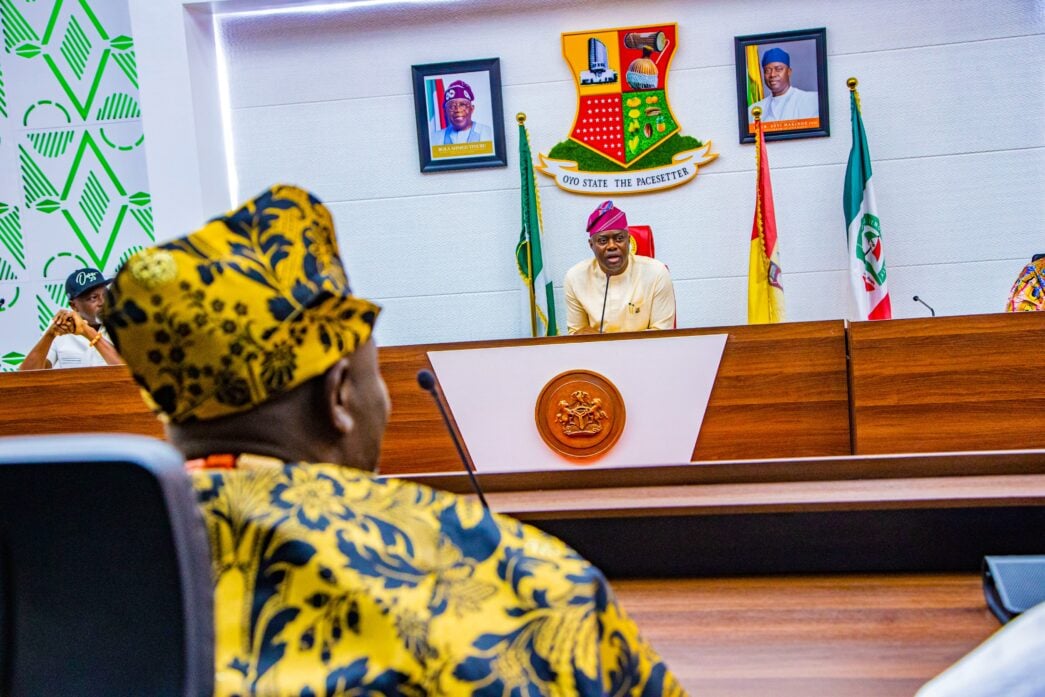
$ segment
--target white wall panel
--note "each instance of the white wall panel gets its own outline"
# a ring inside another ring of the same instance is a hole
[[[913,295],[917,295],[934,307],[938,315],[986,314],[1003,311],[1010,288],[1018,273],[1030,261],[1028,257],[1023,259],[902,267],[893,269],[889,278],[894,318],[921,317],[929,315],[929,311],[912,300]]]
[[[883,212],[887,210],[887,258],[892,265],[987,261],[1028,257],[1033,253],[1045,251],[1045,235],[1040,226],[1027,222],[1042,220],[1045,215],[1045,197],[1042,183],[1045,178],[1045,149],[1040,149],[884,162],[877,165],[874,176]],[[1014,279],[1018,268],[1010,272]]]
[[[398,345],[418,342],[417,336],[423,336],[426,343],[496,339],[519,335],[522,328],[530,326],[528,316],[524,317],[518,291],[465,295],[433,295],[408,298],[370,298],[384,308],[375,327],[375,339],[379,345]]]
[[[234,107],[353,98],[364,94],[389,95],[409,93],[409,65],[471,57],[500,56],[506,84],[519,84],[566,78],[558,33],[610,26],[678,22],[686,33],[672,69],[733,65],[733,35],[827,26],[830,56],[871,53],[909,47],[959,43],[1040,33],[1041,11],[1039,3],[1026,0],[1002,0],[997,2],[877,0],[873,3],[829,0],[776,2],[769,12],[763,0],[710,1],[647,0],[643,2],[549,1],[479,1],[439,5],[432,8],[394,6],[348,10],[319,15],[233,15],[222,22],[229,58],[231,96]],[[289,71],[299,76],[292,80],[279,79]]]
[[[333,207],[355,289],[386,304],[379,341],[397,343],[522,336],[528,324],[512,256],[519,229],[517,140],[514,113],[525,111],[534,151],[545,151],[565,137],[572,123],[575,92],[561,56],[559,32],[608,26],[677,21],[682,41],[669,78],[670,102],[685,134],[712,141],[719,158],[702,170],[695,182],[663,193],[620,198],[631,222],[654,227],[659,257],[670,266],[679,294],[679,326],[729,325],[746,320],[747,257],[754,195],[753,148],[737,143],[733,35],[827,26],[832,137],[769,143],[789,320],[847,317],[847,262],[841,207],[842,180],[851,140],[846,77],[859,76],[897,318],[925,314],[910,295],[943,295],[936,308],[941,315],[998,311],[1021,263],[1045,247],[1037,222],[1045,213],[1045,93],[1034,57],[1044,50],[1042,3],[1030,0],[987,3],[830,0],[780,0],[769,13],[761,2],[517,2],[478,0],[422,9],[392,6],[319,15],[234,15],[221,18],[240,193],[245,197],[278,180],[309,186]],[[495,56],[501,58],[509,167],[423,175],[419,173],[409,69],[411,64]],[[569,266],[590,254],[582,225],[599,198],[565,194],[540,175],[547,262],[558,285]],[[560,326],[565,329],[565,308],[557,285]]]
[[[503,224],[518,217],[518,193],[510,191],[468,193],[452,194],[428,202],[436,211],[424,221],[416,218],[416,202],[384,199],[332,204],[331,208],[354,286],[382,297],[402,297],[433,294],[453,294],[516,290],[520,283],[514,260],[514,251],[519,231]],[[488,263],[495,259],[502,263]]]

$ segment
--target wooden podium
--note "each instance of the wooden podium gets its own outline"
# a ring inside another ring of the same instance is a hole
[[[728,335],[713,389],[694,450],[686,460],[695,461],[841,455],[851,454],[846,355],[845,326],[842,320],[774,325],[725,327],[597,336],[582,336],[389,347],[380,349],[381,368],[393,400],[393,410],[382,452],[381,472],[392,474],[458,471],[460,462],[431,397],[416,386],[417,370],[433,369],[427,355],[431,351],[512,347],[565,343],[614,342],[622,339],[652,341],[674,336]]]
[[[915,452],[1045,448],[1045,393],[1036,387],[1045,369],[1045,312],[850,323],[830,321],[693,329],[625,335],[472,342],[386,347],[379,350],[380,364],[394,405],[381,456],[381,471],[394,474],[456,471],[461,464],[431,397],[417,387],[416,373],[431,368],[429,351],[629,340],[655,341],[664,337],[728,334],[727,341],[696,445],[688,460],[697,462]],[[71,432],[128,432],[162,437],[162,427],[146,410],[126,368],[120,367],[0,374],[0,436]]]

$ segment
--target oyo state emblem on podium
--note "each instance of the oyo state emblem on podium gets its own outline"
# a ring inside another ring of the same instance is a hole
[[[607,452],[615,445],[624,429],[626,418],[625,406],[619,391],[611,381],[597,373],[585,370],[574,370],[562,373],[551,379],[540,392],[535,408],[535,419],[539,433],[545,444],[560,454],[576,458],[588,458]]]
[[[700,167],[717,158],[710,141],[706,143],[681,133],[681,128],[668,103],[667,77],[670,64],[677,47],[677,24],[566,33],[562,35],[563,52],[578,91],[576,115],[568,138],[540,156],[539,171],[555,179],[557,186],[570,192],[597,195],[646,192],[669,188],[693,181]]]

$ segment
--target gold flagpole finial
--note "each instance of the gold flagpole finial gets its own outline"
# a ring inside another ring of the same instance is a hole
[[[525,124],[526,118],[526,114],[522,112],[518,112],[516,115],[517,124],[521,125]]]
[[[762,113],[762,108],[757,106],[752,109],[752,114],[756,122],[760,121]]]
[[[854,77],[847,78],[846,84],[850,91],[855,91],[858,84],[858,80]]]

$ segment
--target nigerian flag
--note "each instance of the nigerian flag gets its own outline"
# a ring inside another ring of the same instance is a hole
[[[528,291],[532,336],[557,336],[557,324],[555,319],[553,285],[543,260],[541,236],[542,232],[540,202],[526,129],[520,117],[519,129],[521,189],[521,231],[516,250],[516,256],[519,272],[527,286]]]
[[[866,136],[862,120],[855,78],[850,78],[848,82],[851,91],[852,145],[846,172],[843,199],[849,257],[850,285],[856,309],[856,318],[862,320],[891,319],[891,307],[887,284],[887,277],[880,223],[877,213],[872,184],[872,168]]]

